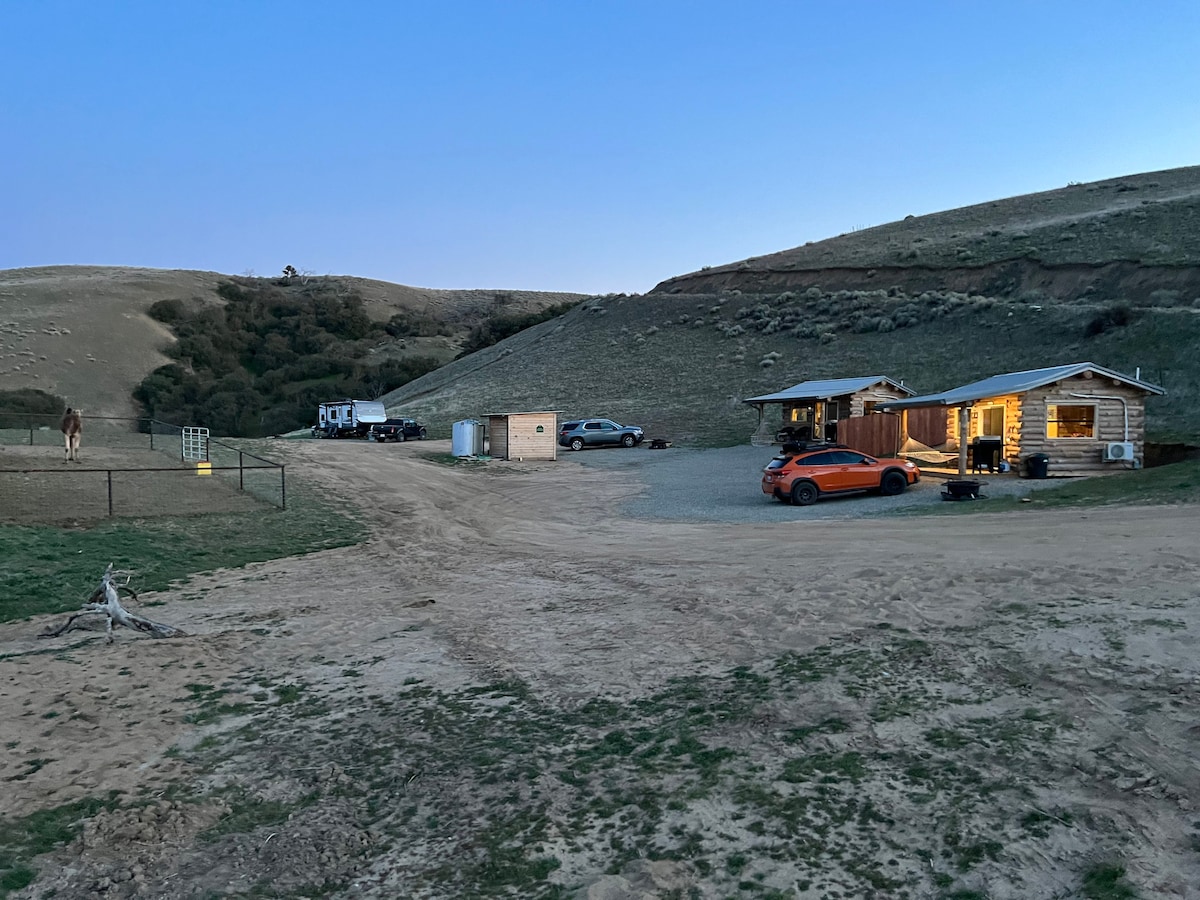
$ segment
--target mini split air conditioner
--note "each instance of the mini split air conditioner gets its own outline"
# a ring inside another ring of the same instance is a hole
[[[1134,446],[1132,442],[1109,442],[1104,446],[1103,457],[1103,461],[1132,461],[1134,454]]]

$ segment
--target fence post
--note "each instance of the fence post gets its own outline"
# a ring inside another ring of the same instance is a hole
[[[243,455],[243,451],[239,450],[239,491],[244,490],[244,478]]]
[[[149,423],[150,447],[151,451],[155,449],[154,444],[154,426],[155,422],[152,418]]]
[[[29,445],[32,446],[34,445],[34,428],[31,423],[29,430],[30,434],[29,439]]]
[[[109,518],[113,516],[113,502],[112,479],[112,470],[106,470],[107,478],[108,511]]]
[[[281,508],[285,510],[287,509],[286,502],[286,474],[285,472],[286,468],[285,464],[280,466],[281,486]]]

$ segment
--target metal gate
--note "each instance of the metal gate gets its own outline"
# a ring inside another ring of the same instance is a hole
[[[184,426],[181,434],[182,454],[182,459],[187,462],[209,462],[209,429],[204,427]]]

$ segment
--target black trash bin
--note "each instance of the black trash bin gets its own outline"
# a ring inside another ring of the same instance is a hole
[[[1047,454],[1041,453],[1030,455],[1026,460],[1026,465],[1028,477],[1035,479],[1044,479],[1048,477],[1048,466],[1050,458]]]

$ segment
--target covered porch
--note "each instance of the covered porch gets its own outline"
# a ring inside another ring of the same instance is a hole
[[[751,438],[752,445],[765,446],[775,443],[839,442],[843,439],[839,431],[845,421],[868,416],[882,402],[914,396],[915,392],[887,376],[865,376],[861,377],[806,381],[775,393],[743,399],[758,411],[758,424]],[[767,413],[768,407],[779,409],[779,418]]]

